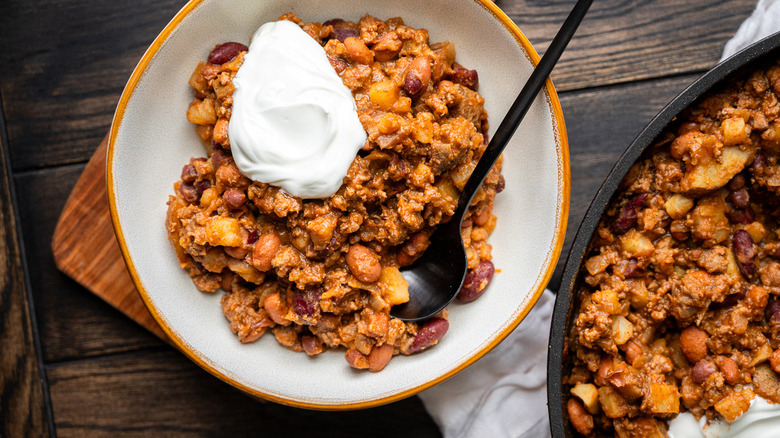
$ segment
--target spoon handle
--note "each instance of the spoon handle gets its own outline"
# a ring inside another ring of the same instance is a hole
[[[500,124],[463,190],[461,195],[456,213],[453,217],[456,217],[470,205],[474,195],[482,184],[486,176],[501,154],[549,76],[564,50],[576,31],[590,6],[593,0],[579,0],[576,4],[550,44],[550,45],[509,110],[506,116]]]

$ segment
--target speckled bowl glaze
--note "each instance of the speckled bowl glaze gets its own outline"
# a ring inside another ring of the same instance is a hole
[[[167,198],[189,158],[206,154],[185,114],[193,95],[187,80],[198,61],[205,58],[213,46],[226,41],[247,42],[257,27],[291,10],[305,21],[322,21],[336,17],[356,21],[367,13],[383,20],[400,15],[410,26],[428,29],[432,43],[447,40],[456,44],[458,62],[479,72],[480,87],[493,128],[497,126],[539,58],[532,46],[512,21],[489,0],[399,0],[395,1],[323,0],[317,2],[233,0],[192,0],[173,18],[141,59],[121,97],[110,132],[107,171],[107,182],[112,220],[126,264],[147,307],[178,348],[193,361],[222,380],[254,396],[299,407],[336,410],[363,408],[394,401],[417,393],[463,370],[498,344],[521,322],[540,296],[553,271],[563,243],[570,192],[569,155],[563,115],[551,81],[536,100],[505,153],[504,168],[507,189],[496,198],[497,226],[491,240],[497,273],[487,293],[474,303],[450,305],[450,330],[437,346],[414,356],[397,356],[379,373],[352,370],[346,363],[343,350],[332,350],[314,357],[284,349],[269,334],[253,344],[242,345],[231,331],[219,303],[221,294],[199,293],[186,272],[179,267],[164,228]]]

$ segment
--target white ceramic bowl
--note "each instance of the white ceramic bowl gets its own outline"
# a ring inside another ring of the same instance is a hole
[[[151,313],[181,351],[209,372],[254,396],[296,406],[320,409],[348,409],[368,407],[408,397],[459,372],[493,348],[519,324],[540,296],[553,271],[563,243],[568,210],[570,173],[567,140],[560,104],[551,82],[532,106],[505,153],[504,168],[507,189],[497,197],[495,211],[499,219],[491,241],[497,273],[487,293],[474,303],[450,305],[450,330],[437,346],[416,355],[395,357],[381,373],[353,371],[344,360],[344,351],[332,350],[312,358],[280,347],[272,336],[264,336],[254,344],[242,345],[231,331],[219,305],[220,294],[199,293],[186,272],[179,268],[164,227],[167,198],[189,157],[206,155],[185,113],[193,94],[187,80],[198,61],[204,59],[214,45],[228,41],[246,42],[258,26],[291,10],[305,21],[322,21],[336,17],[356,21],[367,13],[383,20],[400,15],[408,25],[429,29],[431,42],[450,41],[456,44],[458,62],[480,72],[480,90],[494,130],[538,61],[538,55],[514,23],[489,0],[397,0],[393,1],[331,0],[308,2],[289,0],[193,0],[182,9],[152,44],[133,73],[121,97],[110,132],[107,177],[111,214],[118,240],[131,276]]]

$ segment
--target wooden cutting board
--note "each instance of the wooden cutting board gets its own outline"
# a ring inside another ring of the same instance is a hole
[[[149,312],[138,293],[126,268],[113,228],[109,210],[105,174],[108,137],[101,142],[73,189],[57,223],[52,242],[52,249],[57,267],[80,284],[165,341],[171,342]]]

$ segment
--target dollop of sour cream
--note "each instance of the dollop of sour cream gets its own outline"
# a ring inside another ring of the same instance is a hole
[[[705,416],[698,421],[688,412],[682,413],[669,422],[669,438],[775,438],[780,436],[780,405],[771,403],[757,395],[752,401],[749,409],[733,422],[717,421],[707,424]]]
[[[247,54],[233,81],[235,87],[231,117],[228,127],[231,150],[236,164],[243,173],[254,180],[280,187],[291,195],[303,198],[327,198],[338,190],[358,150],[364,146],[367,136],[357,114],[357,107],[353,95],[332,67],[323,48],[297,25],[292,22],[283,20],[264,24],[253,35]]]

